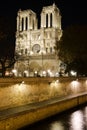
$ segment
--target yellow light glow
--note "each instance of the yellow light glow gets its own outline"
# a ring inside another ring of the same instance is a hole
[[[18,71],[15,69],[13,69],[12,72],[15,73]]]
[[[70,72],[72,76],[76,76],[77,74],[78,73],[72,70],[70,71],[72,72]]]
[[[86,83],[86,87],[87,85],[87,79],[85,83]]]
[[[57,80],[52,82],[51,82],[50,86],[53,87],[57,88],[58,86],[59,80]]]
[[[62,122],[53,122],[51,125],[50,130],[64,130],[64,126],[63,126]]]
[[[26,85],[24,81],[23,81],[20,83],[15,85],[14,88],[15,92],[18,93],[16,92],[24,93],[26,90]]]
[[[72,81],[70,85],[72,91],[73,90],[75,92],[77,92],[78,91],[80,87],[80,82],[79,84],[78,80],[74,80],[76,81]]]
[[[9,76],[9,71],[6,71],[5,75],[8,76]]]

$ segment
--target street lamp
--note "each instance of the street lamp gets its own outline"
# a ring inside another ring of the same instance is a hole
[[[42,77],[43,75],[43,70],[44,72],[43,67],[43,58],[44,60],[43,54],[45,54],[45,51],[41,51],[41,55],[42,65]]]
[[[42,72],[43,70],[43,52],[41,52],[42,56]]]
[[[15,69],[13,69],[12,72],[14,75],[15,76],[17,76],[17,70]]]
[[[77,76],[77,72],[72,70],[70,72],[72,76]]]
[[[28,53],[28,76],[30,76],[30,63],[29,65],[30,59],[30,53]]]

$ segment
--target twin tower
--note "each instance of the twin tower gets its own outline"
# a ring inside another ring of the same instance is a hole
[[[61,22],[61,18],[60,11],[56,5],[54,3],[53,5],[44,7],[42,9],[40,17],[40,28],[38,28],[38,21],[36,13],[29,9],[25,10],[19,10],[17,16],[17,22],[16,41],[16,45],[15,49],[17,57],[18,57],[17,62],[16,62],[14,67],[15,71],[14,71],[15,76],[21,77],[26,76],[26,77],[41,76],[51,76],[49,77],[57,76],[59,71],[59,67],[60,61],[57,56],[55,48],[62,35]]]

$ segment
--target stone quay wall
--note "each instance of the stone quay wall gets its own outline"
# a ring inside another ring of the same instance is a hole
[[[1,110],[18,106],[34,103],[49,100],[47,99],[59,98],[59,101],[51,104],[48,104],[42,107],[37,108],[33,108],[30,110],[25,111],[14,114],[9,116],[5,118],[0,120],[0,130],[16,130],[22,127],[33,123],[51,116],[69,109],[75,107],[79,105],[87,102],[87,82],[86,78],[44,78],[4,78],[6,79],[0,78],[0,110]],[[62,97],[66,96],[65,97],[65,98]]]
[[[53,78],[49,78],[42,77],[44,78],[36,77],[38,78],[34,77],[36,78],[0,78],[0,110],[1,110],[5,109],[19,106],[28,104],[33,103],[44,101],[49,99],[57,97],[62,98],[60,97],[79,94],[85,92],[87,92],[87,82],[86,78]]]
[[[18,130],[18,129],[23,127],[27,125],[29,125],[36,122],[51,116],[59,113],[69,109],[77,106],[86,102],[87,102],[87,94],[80,94],[82,95],[75,96],[70,98],[64,99],[58,102],[51,104],[49,104],[45,106],[35,109],[34,108],[28,111],[28,110],[23,112],[12,115],[5,119],[1,120],[0,121],[0,130]]]

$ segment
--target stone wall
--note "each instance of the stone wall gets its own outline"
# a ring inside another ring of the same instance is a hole
[[[37,77],[39,78],[4,78],[0,78],[0,110],[17,106],[23,105],[45,100],[56,97],[58,98],[68,95],[74,95],[79,93],[86,92],[87,90],[87,82],[86,78],[78,78],[80,79],[72,78],[43,78]]]
[[[0,120],[0,130],[17,130],[17,129],[25,126],[36,122],[38,121],[46,118],[59,113],[74,107],[78,106],[80,104],[87,102],[87,94],[83,94],[85,95],[81,95],[74,97],[66,99],[63,100],[49,105],[36,109],[31,109],[29,112],[28,110],[24,112],[18,113],[14,115],[10,116],[7,118],[3,120]]]

